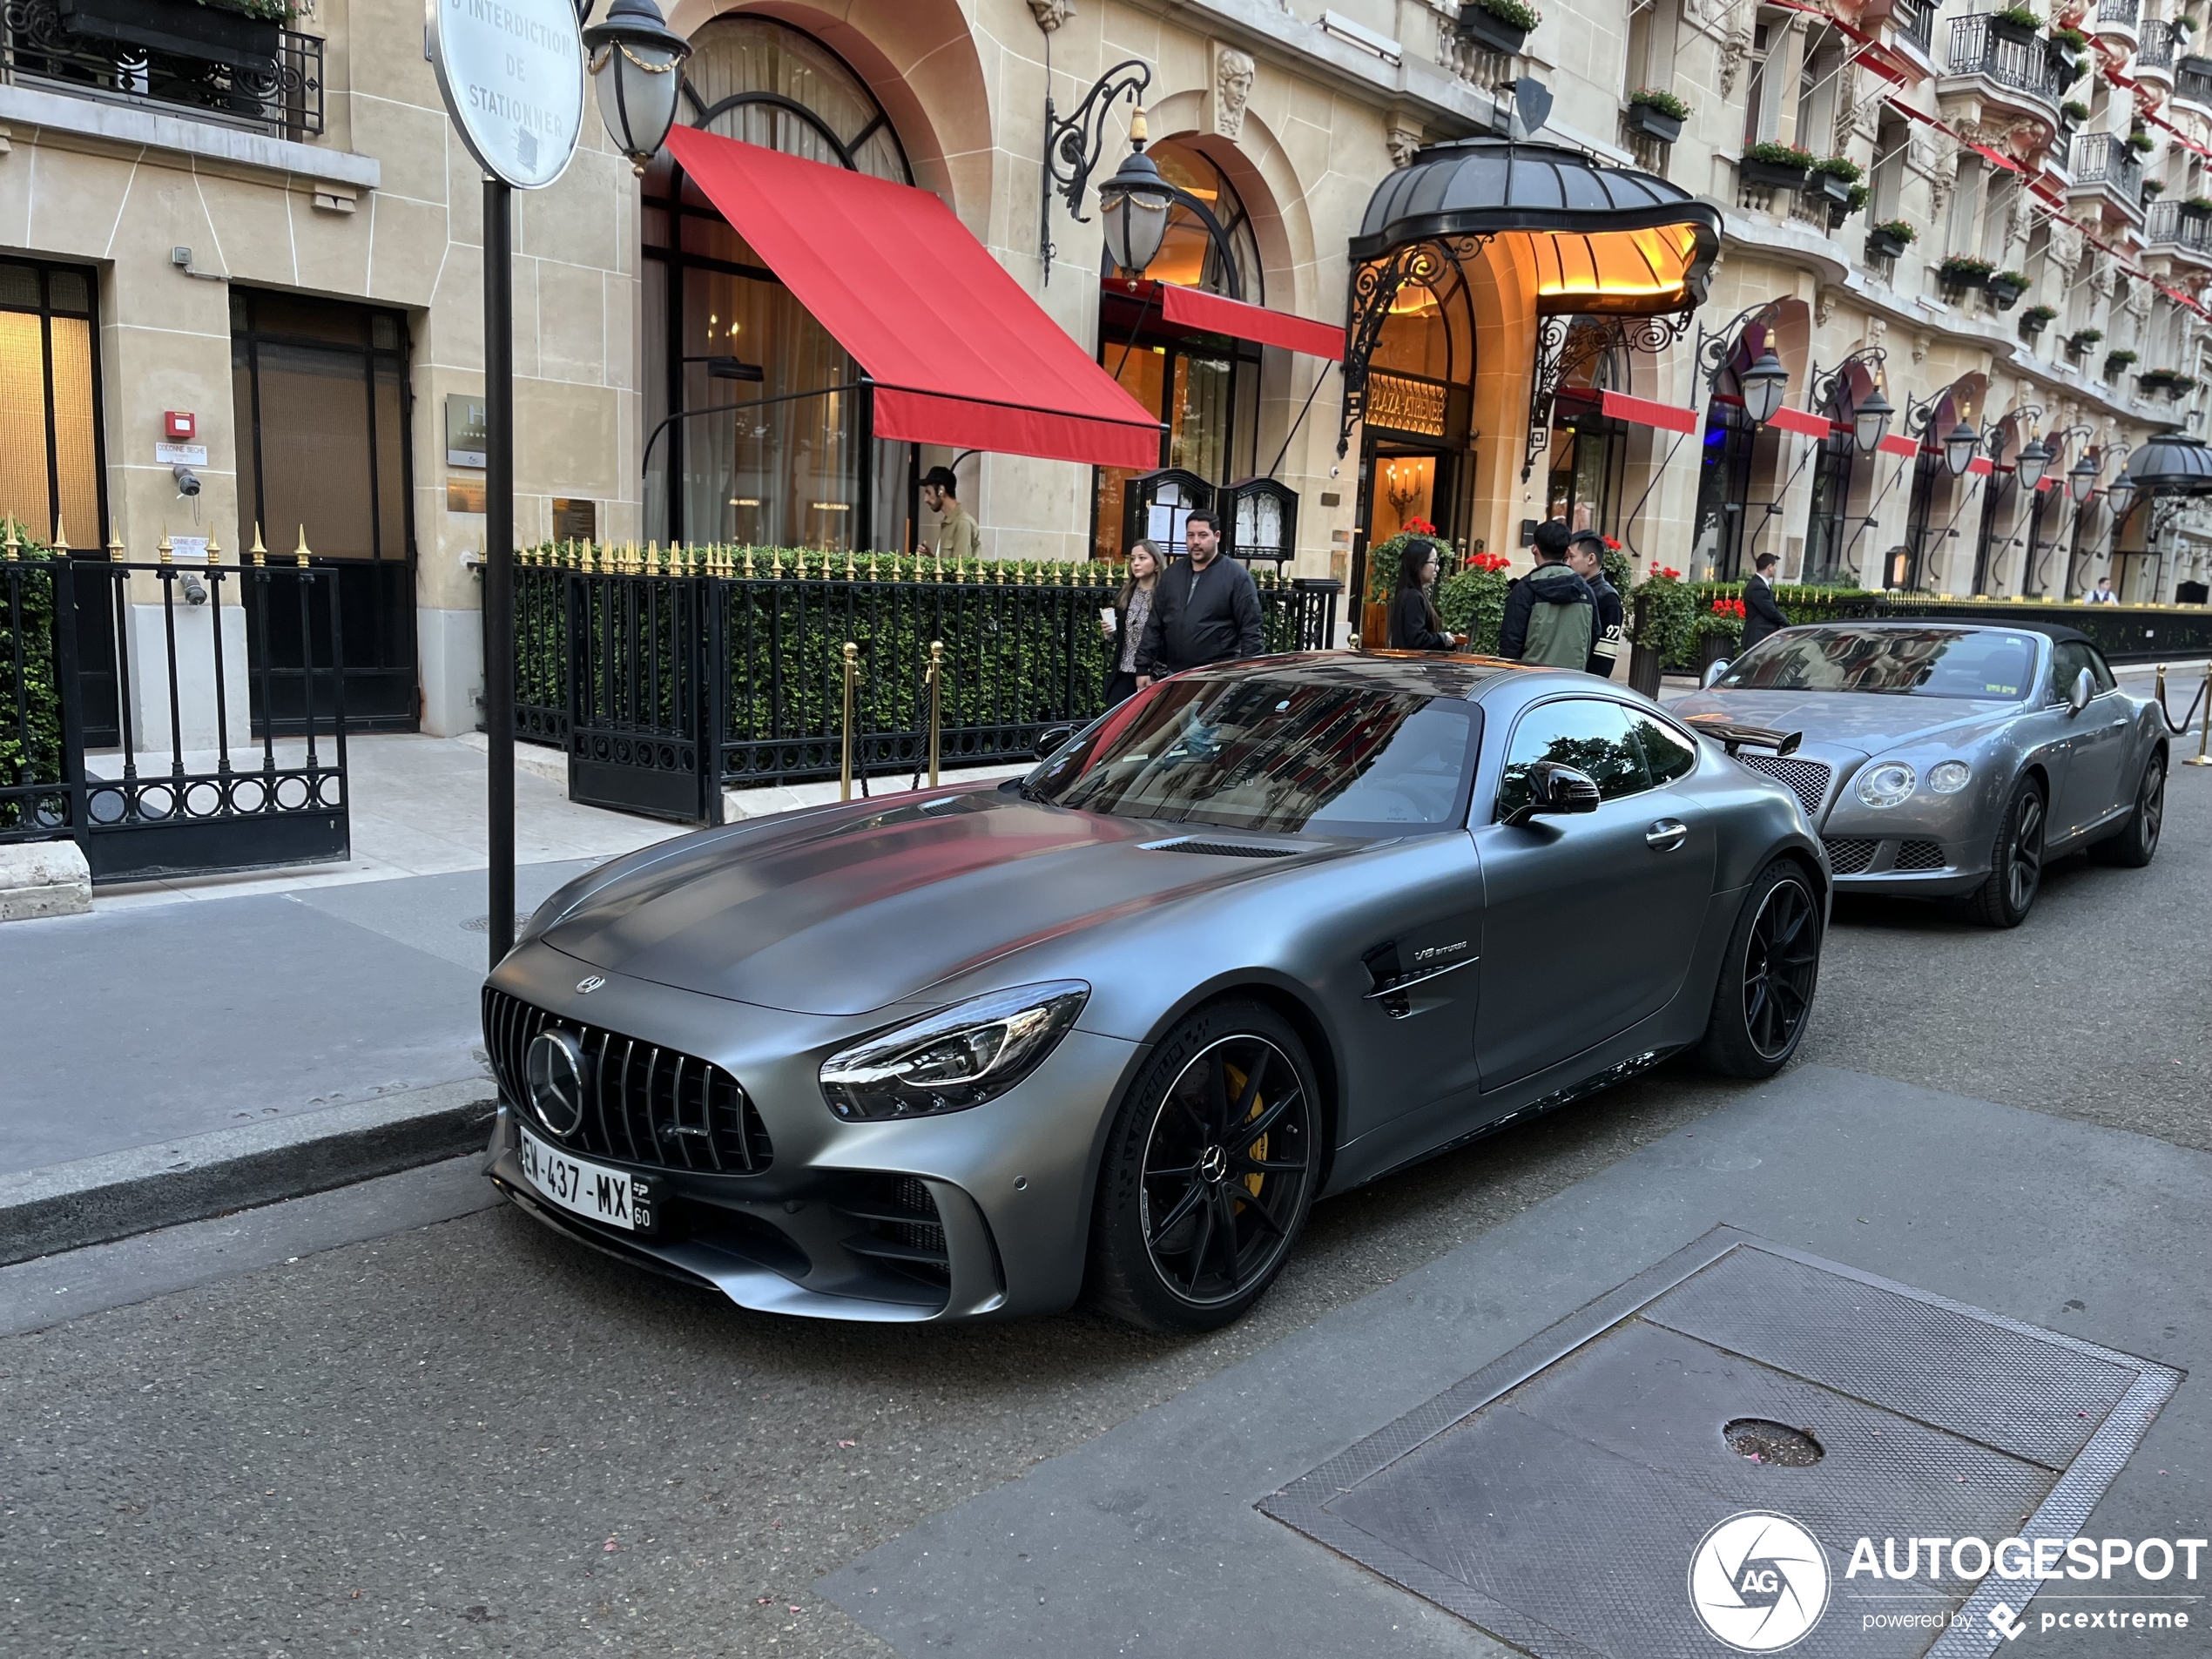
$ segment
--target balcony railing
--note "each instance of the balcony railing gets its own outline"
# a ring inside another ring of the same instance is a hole
[[[2137,24],[2141,0],[2100,0],[2095,12],[2098,24],[2120,25],[2132,28]]]
[[[2140,206],[2142,167],[2138,157],[2121,135],[2108,132],[2075,135],[2071,143],[2069,167],[2075,186],[2101,185],[2131,206]]]
[[[2153,69],[2171,72],[2175,57],[2175,37],[2170,24],[2163,21],[2153,20],[2141,25],[2134,62],[2138,69]]]
[[[2212,218],[2194,211],[2183,212],[2186,203],[2163,201],[2152,204],[2147,213],[2144,236],[2147,246],[2161,245],[2175,246],[2201,257],[2212,259]]]
[[[1989,30],[1987,16],[1979,15],[1953,20],[1947,70],[1953,75],[1978,74],[1999,84],[2020,91],[2055,105],[2064,91],[2046,42],[2040,37],[2023,41],[2001,37]]]
[[[2212,61],[2198,56],[2182,56],[2177,58],[2175,67],[2175,98],[2178,100],[2186,100],[2205,108],[2212,109]]]
[[[216,13],[236,38],[197,44],[192,34],[208,9],[179,3],[172,9],[182,19],[176,30],[158,29],[165,47],[157,48],[100,30],[107,13],[80,6],[65,17],[57,0],[7,0],[0,11],[0,78],[11,84],[38,85],[105,101],[189,110],[195,117],[296,139],[319,135],[324,131],[323,40],[268,24],[257,27],[231,13]],[[158,21],[162,9],[150,6],[145,14]]]
[[[1936,0],[1897,0],[1892,13],[1892,22],[1898,37],[1912,43],[1924,57],[1932,57],[1932,25]]]

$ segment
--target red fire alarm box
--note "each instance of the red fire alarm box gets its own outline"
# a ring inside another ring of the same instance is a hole
[[[196,437],[196,417],[193,412],[170,410],[164,413],[165,435],[170,441],[187,441]]]

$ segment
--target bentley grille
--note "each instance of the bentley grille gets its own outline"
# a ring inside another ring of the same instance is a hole
[[[559,1018],[489,987],[482,995],[487,1049],[502,1089],[510,1102],[526,1109],[524,1059],[533,1038],[550,1025],[573,1033],[583,1052],[588,1095],[582,1125],[563,1143],[580,1153],[703,1173],[752,1174],[768,1168],[772,1157],[772,1140],[754,1105],[733,1076],[706,1061],[575,1021]]]
[[[1865,871],[1873,861],[1880,844],[1878,839],[1822,838],[1834,873],[1838,876],[1857,874]]]
[[[1832,778],[1832,769],[1825,764],[1796,758],[1740,752],[1735,757],[1739,762],[1784,784],[1797,798],[1808,819],[1817,824]]]
[[[1922,840],[1905,840],[1900,843],[1892,867],[1899,871],[1916,872],[1942,869],[1946,867],[1947,858],[1940,843]]]

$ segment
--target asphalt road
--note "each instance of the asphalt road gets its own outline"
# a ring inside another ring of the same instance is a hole
[[[1732,1090],[1677,1064],[1561,1115],[1322,1207],[1282,1282],[1251,1318],[1214,1339],[1170,1342],[1079,1316],[943,1332],[826,1325],[752,1316],[590,1257],[504,1208],[340,1249],[0,1342],[0,1655],[884,1654],[889,1649],[810,1591],[811,1581],[935,1511],[1007,1480],[1438,1255],[1730,1098]],[[2177,772],[2161,859],[2148,873],[2060,866],[2027,927],[2000,934],[1905,906],[1846,906],[1832,936],[1807,1059],[2212,1148],[2212,1082],[2200,948],[2212,919],[2212,772]]]

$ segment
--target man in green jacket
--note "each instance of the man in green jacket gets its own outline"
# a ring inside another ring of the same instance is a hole
[[[1506,601],[1501,634],[1500,656],[1529,663],[1584,671],[1588,661],[1595,631],[1595,604],[1589,586],[1565,562],[1570,536],[1566,523],[1548,519],[1536,527],[1534,541],[1534,570],[1512,584]]]

